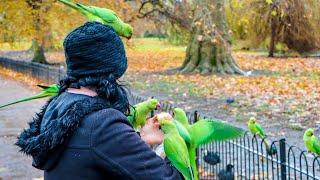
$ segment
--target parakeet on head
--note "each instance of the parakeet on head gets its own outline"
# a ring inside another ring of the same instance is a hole
[[[42,88],[42,90],[39,94],[29,97],[18,100],[14,102],[9,103],[1,106],[0,107],[1,108],[11,105],[15,104],[32,100],[37,99],[48,97],[54,96],[58,95],[59,91],[59,86],[57,84],[53,84],[49,86],[37,85],[38,87]]]
[[[187,146],[185,142],[181,137],[174,123],[172,119],[171,120],[169,116],[164,116],[160,114],[156,116],[159,123],[164,134],[164,150],[166,154],[166,155],[174,167],[183,175],[186,180],[193,180],[193,174],[190,162]]]
[[[320,142],[318,138],[314,135],[314,130],[310,128],[306,130],[304,134],[303,139],[307,149],[308,149],[309,152],[312,152],[318,155],[320,155]]]
[[[86,6],[82,4],[78,3],[74,3],[68,0],[59,0],[59,1],[68,6],[78,11],[84,15],[90,21],[94,21],[99,22],[105,25],[111,26],[117,33],[120,37],[121,36],[125,37],[129,39],[131,38],[133,33],[133,29],[131,25],[125,23],[119,18],[115,12],[111,10],[106,8],[102,8],[94,6]]]
[[[130,113],[128,117],[129,122],[130,122],[135,129],[144,126],[145,123],[148,115],[150,112],[161,107],[159,101],[156,99],[149,99],[145,101],[137,104],[130,108]]]

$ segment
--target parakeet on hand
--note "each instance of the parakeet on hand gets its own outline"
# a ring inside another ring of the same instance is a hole
[[[39,94],[29,97],[18,100],[14,102],[9,103],[4,105],[1,105],[0,108],[2,108],[11,105],[15,104],[32,100],[37,99],[48,97],[54,96],[58,95],[59,91],[59,86],[57,84],[53,84],[49,86],[37,85],[38,87],[42,88],[42,90]]]
[[[179,108],[175,108],[173,112],[175,120],[180,122],[186,128],[190,135],[191,139],[191,143],[187,143],[190,161],[194,175],[194,179],[198,180],[198,173],[196,163],[196,149],[201,145],[209,143],[215,141],[221,141],[233,139],[240,137],[244,134],[244,131],[241,129],[230,125],[221,121],[214,119],[202,119],[191,125],[188,122],[186,114],[183,110]],[[182,133],[179,131],[180,135]]]
[[[193,180],[193,174],[190,162],[187,146],[185,142],[179,134],[179,133],[172,119],[169,119],[172,117],[166,115],[166,113],[162,113],[157,115],[157,119],[159,123],[164,134],[164,150],[167,157],[175,168],[182,174],[185,180]]]
[[[119,18],[115,12],[111,10],[106,8],[102,8],[94,6],[86,6],[82,4],[78,3],[74,3],[68,0],[58,0],[62,3],[78,11],[84,15],[89,21],[93,21],[102,23],[102,24],[110,26],[116,31],[119,36],[122,36],[127,38],[130,39],[133,33],[133,28],[129,24],[125,23]]]
[[[225,167],[227,168],[222,170],[218,173],[218,180],[232,180],[236,179],[234,177],[234,173],[233,168],[235,167],[231,164],[229,164]]]
[[[268,141],[267,140],[267,136],[263,128],[262,127],[257,121],[255,117],[251,117],[248,122],[248,127],[250,131],[253,135],[258,135],[262,140],[263,138],[263,143],[264,143],[266,148],[267,154],[271,156],[276,154],[277,153],[277,149],[274,147],[272,147],[270,146]]]
[[[320,142],[318,138],[314,135],[314,130],[310,128],[306,130],[304,134],[303,139],[307,149],[308,149],[308,152],[312,152],[316,154],[316,155],[320,155]]]
[[[145,124],[148,114],[152,111],[160,108],[160,104],[158,100],[156,99],[149,99],[145,101],[137,104],[130,108],[130,113],[127,118],[128,118],[129,121],[135,129],[142,127]]]

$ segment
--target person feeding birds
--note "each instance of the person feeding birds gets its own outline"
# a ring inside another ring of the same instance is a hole
[[[133,179],[139,180],[150,179],[159,179],[178,180],[182,179],[179,171],[172,166],[169,160],[157,156],[150,146],[156,144],[161,144],[163,140],[163,134],[159,128],[159,124],[154,118],[148,119],[145,123],[141,123],[140,135],[134,130],[126,115],[130,114],[130,108],[126,91],[122,85],[118,83],[118,79],[124,74],[127,68],[127,59],[124,46],[120,38],[112,27],[96,22],[88,22],[69,33],[63,42],[67,68],[67,76],[59,83],[59,93],[47,102],[29,125],[18,137],[16,144],[23,153],[33,158],[33,166],[44,171],[44,180],[59,179]]]

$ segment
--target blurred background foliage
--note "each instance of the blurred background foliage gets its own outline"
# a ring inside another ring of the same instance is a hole
[[[232,31],[232,40],[234,48],[246,50],[266,50],[270,49],[271,41],[274,41],[274,47],[277,52],[295,52],[302,53],[306,50],[312,49],[319,46],[320,32],[320,7],[319,0],[227,0],[226,15],[230,30]],[[35,46],[33,42],[37,41],[46,50],[62,50],[62,41],[68,32],[77,26],[81,25],[85,20],[83,16],[75,11],[53,0],[1,0],[0,9],[0,36],[1,48],[5,49],[9,47],[19,49],[24,48],[29,49]],[[131,1],[119,0],[111,1],[89,0],[78,0],[77,2],[109,8],[117,12],[120,17],[134,26],[135,31],[134,38],[147,37],[158,38],[176,45],[187,45],[191,33],[168,21],[150,18],[139,19],[137,16],[141,1]],[[275,23],[274,37],[272,37],[271,23]],[[38,22],[40,28],[36,27]]]

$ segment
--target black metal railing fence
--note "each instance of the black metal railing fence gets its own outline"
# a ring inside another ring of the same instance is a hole
[[[285,139],[281,139],[269,143],[273,147],[277,149],[276,153],[272,156],[268,155],[264,143],[265,140],[262,140],[246,132],[242,138],[223,142],[216,142],[201,146],[198,150],[197,155],[197,160],[200,179],[217,179],[217,174],[229,164],[234,165],[233,172],[234,170],[235,179],[254,180],[266,179],[279,180],[277,179],[286,180],[296,179],[303,180],[320,180],[320,157],[311,154],[295,146],[287,144]],[[58,82],[61,78],[65,76],[65,70],[61,67],[53,67],[39,64],[20,61],[16,61],[9,59],[0,57],[0,66],[6,68],[31,76],[42,81],[42,82],[50,84]],[[208,152],[213,152],[219,155],[220,159],[220,163],[213,165],[208,164],[203,158]],[[194,123],[204,117],[196,111],[194,112],[186,112],[190,123]],[[129,98],[132,105],[145,100],[146,99],[129,92]],[[172,104],[162,103],[162,111],[171,113],[174,107]]]

